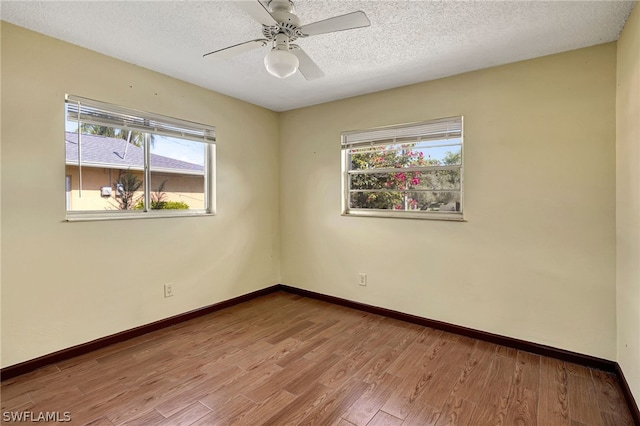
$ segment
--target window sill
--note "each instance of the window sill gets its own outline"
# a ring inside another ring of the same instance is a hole
[[[168,218],[208,216],[214,216],[216,213],[203,210],[192,210],[187,212],[181,211],[177,212],[159,211],[153,211],[145,212],[141,211],[123,212],[90,212],[86,211],[78,212],[67,212],[65,221],[70,222],[93,221],[123,220],[140,219]]]
[[[411,219],[448,221],[459,222],[466,222],[462,213],[446,213],[424,212],[398,211],[370,210],[351,210],[342,213],[342,216],[374,217],[379,218]]]

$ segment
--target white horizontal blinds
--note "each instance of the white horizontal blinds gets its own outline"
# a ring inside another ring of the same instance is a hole
[[[216,139],[214,127],[155,114],[137,111],[110,104],[74,96],[66,95],[67,107],[67,119],[95,125],[107,126],[122,129],[138,131],[208,143],[215,143]]]
[[[447,118],[417,123],[358,131],[347,132],[342,134],[342,142],[343,148],[354,148],[368,146],[396,144],[411,143],[424,141],[453,139],[462,137],[462,117]]]

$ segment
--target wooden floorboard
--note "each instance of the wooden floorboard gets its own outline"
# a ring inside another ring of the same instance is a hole
[[[634,424],[616,376],[609,373],[558,360],[284,292],[277,292],[198,318],[87,353],[2,382],[0,389],[3,421],[6,413],[69,412],[72,425],[333,425],[341,426],[544,425],[628,426]]]

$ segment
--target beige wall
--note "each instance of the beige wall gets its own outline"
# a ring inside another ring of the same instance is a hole
[[[279,133],[276,113],[2,22],[2,167],[2,367],[269,286],[279,282]],[[94,222],[64,222],[64,97],[67,93],[216,126],[218,139],[217,152],[218,216]],[[173,282],[175,297],[163,299],[163,283]]]
[[[615,359],[615,87],[616,45],[612,43],[283,113],[281,118],[281,179],[282,278],[285,283],[326,294],[609,359]],[[444,117],[465,115],[465,223],[340,216],[341,195],[340,133],[344,131]],[[368,287],[357,286],[357,273],[368,273]]]
[[[617,133],[616,180],[617,270],[617,359],[633,392],[636,401],[640,404],[640,6],[636,5],[617,43],[617,108],[616,125]]]

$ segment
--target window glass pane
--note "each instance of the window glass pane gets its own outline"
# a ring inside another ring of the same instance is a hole
[[[462,146],[463,142],[463,117],[452,117],[415,123],[344,132],[341,137],[343,158],[343,214],[373,216],[415,218],[419,217],[462,220],[463,182]],[[401,212],[412,212],[425,214],[401,214]]]
[[[349,151],[351,161],[350,170],[356,170],[382,168],[398,168],[428,166],[455,165],[461,165],[461,139],[456,139],[420,142],[406,144],[392,144],[381,146],[376,146],[352,148]]]
[[[367,209],[377,209],[401,211],[457,212],[460,212],[460,191],[418,192],[380,191],[362,191],[350,193],[350,208]]]
[[[80,138],[78,134],[78,122],[67,119],[65,137],[66,156],[65,169],[66,180],[71,183],[66,193],[68,211],[133,210],[138,202],[144,197],[144,163],[143,134],[112,127],[84,124],[80,125]]]
[[[65,105],[65,198],[69,220],[75,220],[135,217],[149,217],[148,211],[165,210],[164,216],[207,214],[213,213],[215,206],[215,195],[212,184],[215,150],[215,127],[133,110],[92,100],[67,95]],[[126,214],[116,214],[125,210],[130,212]],[[108,211],[106,215],[96,214]]]
[[[382,190],[409,190],[413,189],[428,190],[460,189],[460,170],[443,170],[421,171],[404,171],[400,169],[394,172],[382,173],[350,174],[351,190],[377,189]]]
[[[150,187],[150,210],[169,209],[173,210],[196,209],[206,209],[205,192],[206,144],[188,140],[151,134],[150,139],[150,170],[151,174]]]
[[[461,165],[461,143],[460,139],[457,139],[457,145],[450,145],[434,146],[421,148],[417,148],[418,151],[423,153],[424,158],[431,164],[436,165]]]

